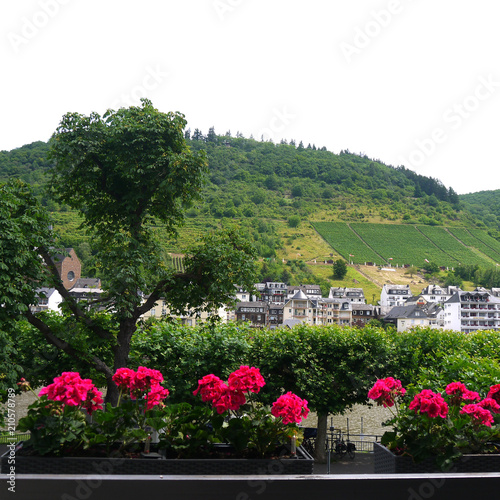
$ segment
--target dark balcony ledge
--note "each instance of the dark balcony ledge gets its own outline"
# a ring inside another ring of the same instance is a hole
[[[93,500],[106,500],[110,498],[135,499],[147,493],[148,497],[190,500],[188,499],[247,500],[256,498],[263,500],[282,498],[334,498],[347,498],[355,500],[370,498],[381,498],[388,500],[434,498],[438,499],[469,500],[472,491],[476,498],[482,497],[490,498],[492,493],[500,489],[500,473],[458,474],[381,474],[351,475],[271,476],[266,475],[250,476],[139,476],[74,475],[70,476],[42,475],[16,475],[15,480],[15,499],[20,500],[52,500],[56,498],[89,498]],[[8,476],[4,474],[0,476],[3,489],[8,487]]]

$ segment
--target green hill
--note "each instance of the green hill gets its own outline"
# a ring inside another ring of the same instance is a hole
[[[460,200],[466,209],[489,228],[499,232],[500,228],[500,190],[493,190],[491,191],[482,191],[475,193],[466,194],[460,196]]]
[[[206,149],[211,166],[202,202],[186,212],[186,223],[175,240],[167,239],[160,224],[156,229],[166,252],[181,253],[202,234],[213,228],[235,223],[252,239],[261,257],[278,263],[283,259],[288,261],[327,260],[340,256],[356,264],[372,263],[422,266],[427,260],[444,267],[468,266],[472,268],[493,268],[500,260],[500,244],[495,238],[497,230],[488,218],[478,217],[469,210],[472,195],[466,195],[466,203],[450,188],[446,188],[439,180],[419,175],[403,167],[392,167],[380,161],[346,151],[336,154],[313,145],[261,142],[245,138],[240,134],[219,136],[211,129],[206,137],[198,130],[186,132],[186,137],[192,149]],[[53,212],[55,227],[64,246],[74,246],[89,270],[91,266],[91,241],[78,229],[80,222],[76,214],[50,200],[45,194],[46,174],[51,165],[47,160],[48,143],[36,142],[8,152],[0,151],[0,182],[12,177],[18,177],[32,184],[41,201]],[[274,279],[296,276],[306,280],[306,269],[300,266],[287,269],[267,261],[262,274]],[[493,212],[493,198],[489,198]]]

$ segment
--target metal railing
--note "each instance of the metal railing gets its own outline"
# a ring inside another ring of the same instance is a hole
[[[6,434],[0,435],[0,444],[8,444],[17,443],[17,442],[26,440],[30,438],[30,433],[17,433],[12,435],[10,434]]]

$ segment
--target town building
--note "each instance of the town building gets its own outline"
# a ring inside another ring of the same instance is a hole
[[[285,303],[283,310],[283,321],[290,323],[291,320],[311,325],[350,325],[352,321],[352,311],[351,302],[345,299],[319,298],[310,298],[300,289],[294,296]]]
[[[384,284],[381,293],[381,297],[379,303],[381,309],[379,313],[383,316],[387,315],[392,308],[398,306],[402,306],[412,295],[409,285],[402,285]]]
[[[378,319],[380,314],[379,313],[379,307],[368,304],[360,303],[351,303],[352,313],[352,326],[364,327],[367,323],[373,319]]]
[[[319,285],[309,284],[309,285],[287,286],[287,299],[291,299],[298,291],[302,291],[307,297],[311,298],[315,298],[317,299],[322,298],[322,293],[321,289]]]
[[[236,307],[236,321],[250,322],[254,327],[264,327],[269,325],[269,304],[265,302],[255,301],[253,302],[239,302]]]
[[[329,293],[329,298],[339,298],[349,300],[351,303],[366,304],[366,301],[363,289],[361,288],[335,287],[331,287]]]
[[[263,287],[259,290],[260,294],[259,300],[272,304],[283,304],[287,298],[288,288],[286,283],[278,282],[265,282]]]
[[[481,290],[477,289],[473,291],[460,291],[453,295],[444,305],[444,325],[445,329],[456,330],[466,333],[470,333],[479,330],[500,330],[500,298],[493,295],[488,291],[484,289]]]
[[[418,296],[407,301],[401,305],[394,306],[387,315],[383,318],[385,322],[394,324],[398,332],[403,332],[418,327],[443,328],[444,324],[443,313],[443,306],[435,302],[428,302],[423,296]]]
[[[53,261],[64,286],[68,290],[74,286],[77,279],[81,278],[81,264],[73,248],[66,248],[66,254],[58,253],[53,257]]]
[[[73,287],[69,290],[69,294],[76,299],[77,302],[87,301],[88,307],[104,308],[104,305],[100,303],[100,298],[104,291],[101,287],[101,280],[98,278],[78,278]]]
[[[443,304],[453,296],[453,294],[460,290],[460,288],[456,286],[452,286],[442,287],[438,285],[434,284],[430,284],[422,290],[420,295],[424,297],[427,301],[432,302],[437,302]]]
[[[204,311],[195,314],[193,311],[188,311],[183,314],[174,314],[170,309],[167,301],[160,299],[155,304],[149,311],[142,315],[142,319],[155,318],[155,319],[170,318],[176,320],[183,325],[190,326],[196,326],[204,323],[211,317],[215,315],[217,316],[221,322],[226,323],[228,315],[226,308],[222,307],[215,311]]]
[[[38,302],[30,307],[30,311],[33,313],[37,313],[43,311],[53,311],[60,312],[59,306],[62,301],[62,297],[58,291],[54,288],[42,287],[37,290]]]
[[[270,304],[269,307],[268,321],[267,325],[270,328],[275,328],[283,323],[283,318],[284,304]]]

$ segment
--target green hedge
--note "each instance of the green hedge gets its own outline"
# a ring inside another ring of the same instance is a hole
[[[190,400],[199,378],[211,372],[226,380],[229,373],[243,364],[259,367],[266,381],[261,398],[270,403],[284,390],[289,390],[308,400],[311,409],[322,414],[341,413],[355,404],[367,402],[366,394],[376,379],[391,376],[401,379],[403,385],[415,383],[423,370],[432,370],[438,374],[447,370],[450,355],[462,355],[463,360],[483,358],[500,362],[500,332],[482,331],[473,334],[427,329],[416,329],[406,333],[387,332],[383,329],[369,326],[362,329],[343,327],[317,327],[300,325],[292,329],[253,329],[245,324],[231,324],[193,328],[161,323],[144,330],[134,341],[130,366],[146,365],[162,370],[173,401]],[[500,383],[500,371],[498,378],[491,383]]]

